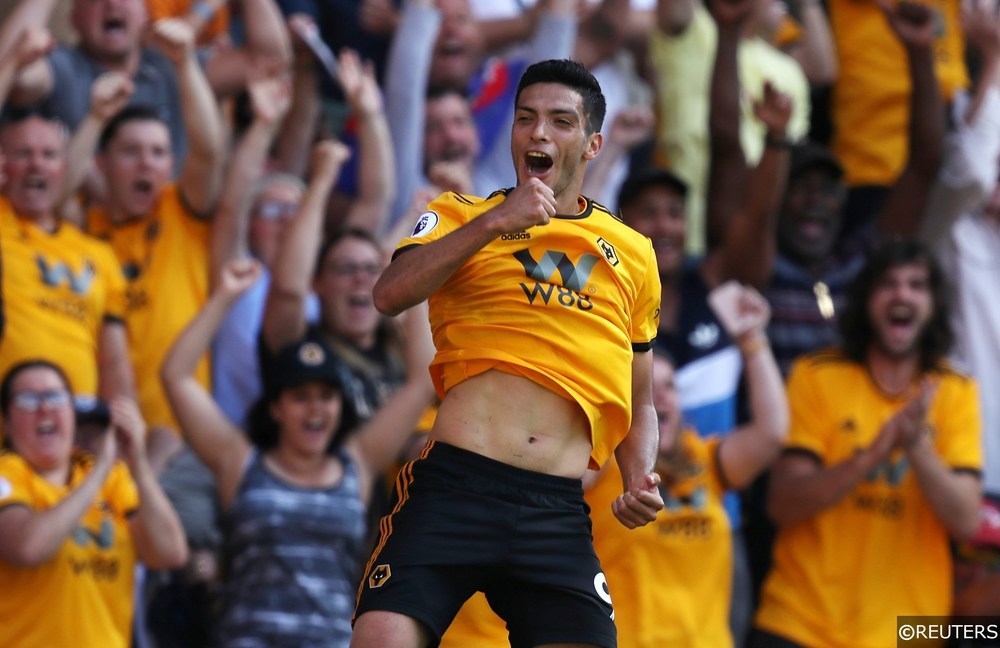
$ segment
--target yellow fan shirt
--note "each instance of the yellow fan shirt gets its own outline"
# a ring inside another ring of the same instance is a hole
[[[99,494],[74,531],[62,544],[55,556],[37,567],[18,567],[0,559],[0,646],[7,648],[58,647],[89,648],[126,648],[130,646],[134,599],[134,571],[137,558],[125,517],[139,505],[137,491],[126,467],[120,462],[113,468]],[[16,453],[0,451],[0,510],[10,506],[25,506],[37,513],[53,508],[80,484],[93,467],[90,455],[73,455],[69,484],[58,488],[43,479]]]
[[[127,305],[126,318],[131,358],[140,408],[148,426],[163,426],[179,430],[159,380],[160,367],[177,336],[198,312],[207,299],[209,280],[209,249],[210,223],[195,217],[183,203],[175,183],[166,187],[152,213],[145,217],[117,225],[112,223],[103,209],[93,208],[88,213],[88,228],[92,234],[109,242],[123,270],[127,283]],[[209,367],[207,355],[198,364],[196,376],[202,385],[209,386]]]
[[[98,354],[101,329],[106,321],[125,321],[125,282],[119,265],[107,244],[83,233],[71,223],[61,223],[55,232],[49,233],[28,220],[17,217],[6,201],[0,197],[0,258],[2,262],[2,303],[4,325],[0,351],[0,378],[14,365],[28,359],[44,359],[58,365],[66,374],[74,393],[94,396],[98,393]]]
[[[664,646],[683,648],[724,648],[733,646],[728,620],[732,582],[732,532],[722,498],[726,490],[716,462],[720,436],[701,438],[692,430],[685,430],[680,438],[689,468],[670,488],[661,488],[665,506],[654,522],[635,529],[628,529],[615,518],[610,504],[621,494],[622,478],[615,462],[611,461],[594,487],[587,491],[586,499],[591,508],[595,548],[608,582],[614,608],[619,648],[658,648]]]
[[[901,449],[896,451],[840,501],[805,521],[779,530],[774,548],[774,566],[763,587],[755,625],[808,647],[877,648],[896,645],[896,617],[902,615],[949,615],[952,601],[952,562],[947,531],[935,515]],[[787,388],[792,420],[787,448],[815,455],[825,467],[836,465],[871,445],[882,426],[907,402],[905,397],[887,397],[874,384],[867,370],[836,351],[822,351],[805,357],[793,365]],[[934,449],[947,467],[977,472],[982,468],[981,425],[976,385],[971,379],[944,367],[935,374],[938,384],[928,415]]]
[[[832,148],[845,169],[845,180],[850,185],[888,185],[895,181],[904,166],[908,148],[909,105],[911,86],[906,52],[876,2],[868,0],[829,0],[829,15],[839,71],[832,98],[832,115],[835,127]],[[933,51],[936,77],[945,101],[950,101],[956,90],[968,86],[969,80],[964,60],[965,42],[959,20],[960,0],[929,0],[925,3],[933,10],[936,29]]]

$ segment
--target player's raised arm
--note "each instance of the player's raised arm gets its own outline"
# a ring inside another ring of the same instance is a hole
[[[408,250],[396,257],[383,273],[374,288],[375,306],[384,314],[395,315],[426,299],[439,287],[473,254],[502,234],[522,231],[536,225],[546,224],[556,212],[556,202],[552,189],[535,178],[529,178],[526,182],[514,189],[503,203],[440,239]]]

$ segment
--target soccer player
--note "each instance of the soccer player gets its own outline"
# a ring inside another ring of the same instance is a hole
[[[660,288],[652,244],[601,206],[578,194],[587,165],[601,149],[605,102],[598,83],[578,62],[550,59],[530,66],[520,78],[510,146],[518,180],[516,188],[498,190],[485,199],[449,193],[432,202],[409,238],[403,240],[375,288],[376,305],[385,313],[395,314],[428,298],[437,353],[430,370],[443,400],[423,453],[400,472],[396,487],[398,504],[381,523],[381,535],[361,581],[352,646],[422,646],[438,640],[463,602],[476,591],[484,591],[493,608],[507,622],[512,645],[564,644],[615,646],[612,600],[593,548],[581,480],[587,468],[601,466],[613,451],[623,476],[623,491],[611,506],[618,520],[630,529],[651,522],[663,505],[653,468],[657,442],[656,417],[651,395],[652,345],[657,325]]]

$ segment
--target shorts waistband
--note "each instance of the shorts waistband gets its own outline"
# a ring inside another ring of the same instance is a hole
[[[524,469],[439,441],[429,441],[424,456],[449,468],[457,468],[466,473],[496,480],[530,490],[536,490],[554,495],[564,495],[579,498],[583,493],[581,480],[548,474]]]

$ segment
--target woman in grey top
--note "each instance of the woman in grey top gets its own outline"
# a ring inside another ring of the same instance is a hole
[[[215,476],[224,516],[225,598],[217,634],[218,645],[230,647],[271,646],[348,646],[360,560],[367,554],[366,509],[374,481],[394,459],[434,395],[426,367],[434,353],[424,305],[407,314],[405,324],[407,380],[366,425],[351,432],[353,416],[341,395],[340,366],[322,342],[304,339],[279,351],[264,382],[269,387],[248,436],[230,423],[209,394],[194,376],[194,369],[231,304],[256,278],[260,267],[253,261],[229,262],[212,297],[177,340],[162,369],[163,384],[189,444]]]

